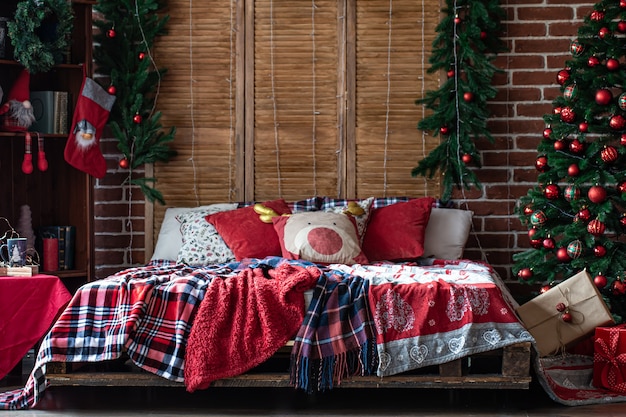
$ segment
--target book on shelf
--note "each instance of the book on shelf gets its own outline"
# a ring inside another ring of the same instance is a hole
[[[42,258],[43,271],[67,270],[71,270],[75,268],[75,242],[76,230],[75,226],[45,226],[39,228],[37,233],[38,243],[38,250]]]
[[[28,130],[46,134],[68,134],[68,117],[69,93],[65,91],[32,91],[30,94],[30,99],[34,114],[35,120]]]

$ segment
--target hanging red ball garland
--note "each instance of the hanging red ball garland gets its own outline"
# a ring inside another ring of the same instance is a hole
[[[119,167],[123,169],[127,169],[129,166],[129,162],[127,158],[122,158],[119,162]]]

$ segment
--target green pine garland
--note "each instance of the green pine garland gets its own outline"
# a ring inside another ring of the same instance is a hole
[[[419,122],[418,129],[430,132],[435,136],[441,135],[441,143],[412,170],[412,176],[423,175],[431,178],[438,172],[443,174],[442,200],[448,200],[455,185],[469,189],[473,184],[479,189],[480,183],[475,172],[469,168],[470,164],[481,167],[480,155],[475,145],[476,140],[483,138],[493,142],[493,138],[486,126],[489,115],[486,102],[495,96],[497,90],[490,84],[494,74],[500,70],[492,64],[496,54],[506,50],[505,44],[498,37],[502,30],[500,22],[505,14],[498,0],[447,0],[447,7],[443,10],[446,15],[437,27],[438,34],[433,43],[433,52],[429,60],[431,66],[429,73],[446,70],[448,77],[438,90],[428,92],[425,97],[415,102],[432,110],[432,114]]]
[[[9,37],[14,48],[15,57],[31,74],[48,72],[53,65],[62,63],[69,44],[74,18],[71,3],[66,0],[26,0],[17,4],[14,20],[7,23]],[[53,34],[47,33],[43,36],[41,32],[46,32],[47,21],[57,23]]]
[[[132,171],[138,167],[156,162],[166,162],[177,153],[168,146],[175,136],[176,127],[172,127],[165,133],[160,122],[161,113],[154,110],[157,88],[166,70],[162,68],[156,68],[150,54],[155,38],[166,33],[164,27],[170,17],[162,13],[166,2],[159,0],[102,0],[94,7],[104,18],[94,20],[94,25],[100,29],[94,37],[95,44],[94,57],[99,73],[108,75],[110,83],[108,90],[116,95],[116,102],[110,113],[108,124],[114,136],[118,141],[118,149],[124,156],[120,163],[122,169],[130,169],[128,182],[139,187],[149,200],[165,204],[162,193],[155,188],[156,178],[138,177]]]

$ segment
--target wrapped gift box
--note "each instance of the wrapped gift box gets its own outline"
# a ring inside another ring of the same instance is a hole
[[[599,327],[595,329],[594,349],[593,386],[600,388],[604,388],[618,392],[622,394],[626,394],[626,325],[621,325],[612,327]]]
[[[611,315],[598,290],[585,269],[524,304],[516,310],[526,328],[535,339],[538,352],[540,356],[546,356],[557,353],[587,336],[591,336],[597,326],[607,326],[614,323]]]

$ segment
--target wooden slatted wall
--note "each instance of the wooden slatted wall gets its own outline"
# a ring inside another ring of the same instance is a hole
[[[436,140],[415,129],[425,110],[414,102],[425,92],[438,86],[438,75],[427,74],[428,58],[439,17],[439,0],[260,0],[195,2],[168,0],[169,34],[159,40],[154,53],[157,63],[169,70],[161,85],[158,103],[164,125],[178,127],[174,147],[180,155],[169,163],[154,165],[154,174],[169,206],[193,206],[216,202],[269,199],[279,197],[291,200],[317,195],[349,198],[388,195],[439,195],[439,182],[410,177],[410,171],[436,144]],[[156,205],[150,219],[152,230],[158,230],[165,207]]]

